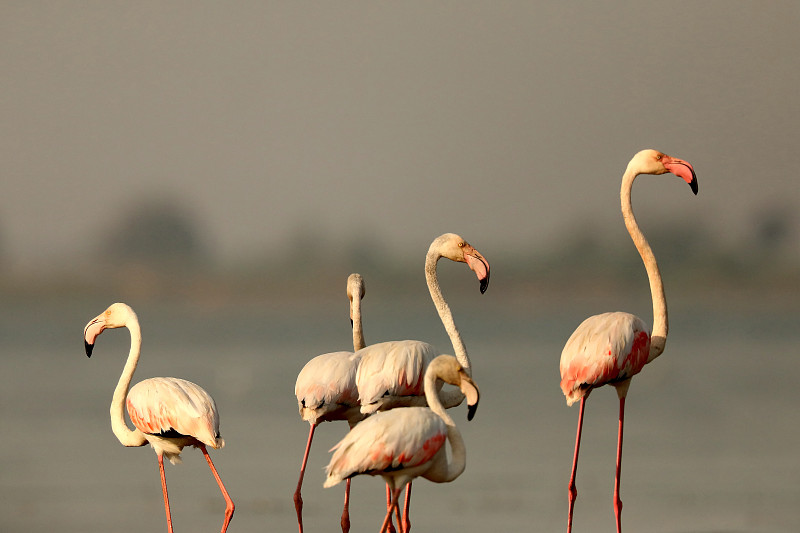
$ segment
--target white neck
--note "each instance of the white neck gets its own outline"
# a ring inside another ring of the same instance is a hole
[[[138,363],[141,346],[141,333],[139,323],[134,319],[127,324],[131,337],[131,345],[129,355],[113,395],[110,410],[112,430],[120,442],[125,446],[143,446],[147,441],[139,430],[130,430],[124,420],[124,406],[132,377]]]
[[[457,327],[454,321],[452,313],[442,294],[437,275],[437,262],[442,256],[430,249],[426,257],[425,269],[426,279],[431,297],[446,331],[451,341],[454,350],[454,354],[461,366],[466,370],[467,374],[471,376],[471,367],[469,357],[467,351]]]
[[[447,426],[447,439],[449,440],[451,448],[451,457],[446,466],[446,471],[436,476],[436,482],[447,482],[452,481],[458,477],[466,468],[466,449],[464,441],[452,418],[448,415],[439,398],[436,382],[437,378],[433,372],[427,372],[425,378],[424,386],[426,399],[431,410],[441,418]]]
[[[361,314],[361,302],[360,298],[356,296],[353,299],[351,303],[351,310],[353,325],[353,339],[354,351],[358,351],[362,349],[366,346],[363,332]]]
[[[648,363],[663,353],[668,332],[668,317],[666,299],[662,280],[655,257],[649,244],[637,223],[632,210],[631,193],[633,182],[638,174],[628,169],[623,176],[620,195],[622,213],[626,227],[642,259],[648,276],[653,304],[653,325]]]

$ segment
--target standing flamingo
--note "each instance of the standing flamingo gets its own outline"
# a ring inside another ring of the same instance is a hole
[[[440,380],[457,386],[467,399],[469,421],[473,418],[479,399],[478,388],[455,357],[441,354],[428,364],[424,379],[425,396],[430,407],[415,407],[399,408],[375,414],[354,427],[331,451],[335,451],[326,469],[327,475],[324,487],[330,487],[359,474],[381,475],[392,491],[392,501],[379,532],[387,531],[391,519],[392,512],[397,509],[399,495],[403,487],[416,477],[421,476],[437,483],[452,482],[463,472],[466,466],[466,448],[461,434],[439,399]],[[452,460],[448,461],[445,440],[450,440]]]
[[[221,449],[225,443],[219,432],[219,417],[214,400],[207,392],[194,383],[179,378],[150,378],[138,383],[128,392],[131,379],[139,361],[142,337],[138,319],[133,309],[123,303],[115,303],[87,324],[84,330],[85,352],[90,357],[97,337],[106,329],[127,327],[131,336],[131,348],[121,376],[113,394],[110,410],[112,430],[120,442],[127,447],[143,446],[149,442],[157,455],[158,460],[168,528],[169,533],[173,532],[163,461],[165,454],[172,464],[181,463],[180,454],[185,446],[194,446],[201,450],[226,501],[225,516],[221,532],[225,533],[234,513],[235,507],[207,451],[206,446]],[[123,402],[127,405],[128,414],[136,429],[131,431],[124,421]]]
[[[294,499],[298,520],[299,532],[303,533],[302,509],[303,505],[301,490],[311,444],[316,427],[323,421],[346,420],[351,428],[366,416],[360,412],[355,378],[360,356],[352,352],[341,351],[316,356],[305,365],[299,374],[296,382],[295,391],[301,417],[309,422],[310,429]],[[350,301],[350,315],[352,327],[354,352],[365,347],[361,318],[361,300],[365,294],[364,280],[360,274],[354,273],[347,278],[347,294]],[[345,497],[341,525],[343,532],[347,533],[350,527],[349,514],[350,479],[345,487]]]
[[[585,403],[592,389],[608,384],[615,387],[619,400],[619,418],[614,499],[617,532],[621,533],[621,515],[622,503],[619,496],[625,399],[632,377],[641,371],[645,364],[651,362],[663,352],[668,331],[667,309],[662,279],[652,250],[639,227],[632,211],[631,192],[634,179],[641,174],[657,175],[671,173],[685,180],[696,195],[698,190],[697,179],[693,168],[689,163],[654,150],[643,150],[635,155],[628,165],[622,179],[621,192],[621,207],[626,227],[643,261],[649,280],[653,305],[654,322],[652,336],[642,319],[626,312],[611,312],[590,317],[578,326],[565,345],[560,359],[561,387],[569,406],[581,399],[573,464],[569,486],[568,532],[571,532],[574,503],[577,496],[575,481]]]
[[[427,364],[439,354],[431,344],[413,340],[405,340],[380,343],[369,346],[356,353],[361,356],[356,379],[362,414],[368,414],[397,407],[426,405],[423,382]],[[432,242],[426,255],[425,266],[425,275],[430,294],[444,327],[450,338],[456,358],[467,374],[471,376],[471,366],[466,347],[455,324],[452,313],[442,294],[437,275],[437,264],[441,257],[466,264],[479,278],[481,294],[487,290],[490,276],[489,263],[480,253],[460,236],[446,232]],[[448,408],[460,404],[464,396],[456,389],[443,394],[443,404]],[[405,525],[403,530],[410,530],[408,514],[410,490],[409,484],[404,507]],[[387,500],[391,497],[387,486]]]

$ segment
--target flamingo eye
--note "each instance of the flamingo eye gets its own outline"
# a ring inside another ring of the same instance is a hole
[[[460,247],[458,248],[461,248],[466,244],[463,242],[459,242],[458,246]]]
[[[659,162],[662,158],[662,154],[657,154],[656,158]]]

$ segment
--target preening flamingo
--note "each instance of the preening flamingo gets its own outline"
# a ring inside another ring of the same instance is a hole
[[[341,351],[316,356],[305,365],[298,376],[295,387],[295,391],[301,417],[311,425],[294,499],[298,520],[299,532],[303,533],[302,509],[303,505],[301,490],[311,444],[316,427],[323,421],[346,420],[351,428],[366,416],[360,412],[356,384],[356,371],[361,356],[354,353],[365,347],[361,318],[361,300],[365,294],[365,286],[361,274],[353,273],[347,279],[347,294],[350,301],[350,315],[353,337],[354,352]],[[342,530],[346,533],[349,529],[349,504],[350,480],[346,483],[344,507],[341,522]]]
[[[150,378],[138,383],[128,391],[132,377],[139,360],[142,338],[138,319],[133,309],[123,303],[115,303],[87,324],[84,330],[85,352],[90,358],[97,337],[106,329],[127,327],[131,337],[131,348],[121,376],[113,394],[110,410],[112,430],[123,446],[134,447],[143,446],[149,442],[157,454],[169,533],[173,532],[163,461],[164,454],[174,464],[180,463],[180,453],[185,446],[194,446],[201,450],[225,499],[226,507],[222,531],[224,533],[234,513],[235,507],[207,451],[206,446],[218,449],[226,444],[219,431],[219,415],[213,398],[203,389],[194,383],[178,378]],[[124,421],[123,404],[127,405],[128,414],[136,429],[131,431]]]
[[[441,381],[457,386],[467,399],[469,421],[473,418],[479,399],[479,390],[466,371],[454,356],[440,355],[428,364],[424,379],[425,396],[430,407],[415,407],[399,408],[377,413],[355,426],[331,451],[335,451],[326,469],[327,477],[323,487],[330,487],[359,474],[381,475],[392,491],[392,501],[381,527],[381,533],[388,529],[393,511],[397,509],[399,495],[404,485],[410,483],[413,478],[420,476],[437,483],[452,482],[463,472],[466,466],[466,448],[461,434],[439,399]],[[448,462],[445,442],[450,441],[452,459]]]
[[[361,357],[357,373],[356,380],[362,413],[368,414],[397,407],[426,406],[423,384],[426,368],[430,361],[440,353],[430,344],[413,340],[380,342],[357,352]],[[425,266],[425,275],[430,294],[441,320],[453,346],[455,356],[464,370],[471,376],[471,366],[466,347],[457,328],[451,311],[441,291],[437,274],[437,263],[442,257],[466,264],[479,278],[481,294],[487,290],[490,276],[489,263],[476,249],[456,234],[446,233],[433,240],[426,255]],[[460,404],[464,397],[458,389],[442,393],[443,404],[448,408]],[[408,514],[410,491],[409,484],[404,508],[405,530],[410,530]],[[387,501],[390,495],[387,488]]]
[[[622,503],[619,496],[625,399],[632,377],[641,371],[644,365],[659,356],[664,350],[668,329],[667,307],[662,280],[653,252],[637,223],[632,210],[631,195],[633,181],[639,174],[659,174],[671,173],[685,180],[696,195],[698,190],[697,179],[693,168],[689,163],[654,150],[643,150],[635,155],[628,165],[622,179],[621,192],[621,208],[626,227],[643,261],[649,280],[653,306],[654,321],[652,335],[642,319],[626,312],[611,312],[590,317],[580,324],[568,340],[562,352],[560,363],[561,381],[560,385],[569,406],[580,400],[579,416],[574,456],[569,488],[568,533],[572,528],[573,509],[577,493],[575,482],[585,403],[592,389],[608,384],[615,387],[619,400],[619,418],[614,500],[617,533],[621,532],[621,515]]]

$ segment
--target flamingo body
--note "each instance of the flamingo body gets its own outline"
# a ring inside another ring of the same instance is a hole
[[[334,485],[347,478],[360,474],[379,474],[385,471],[396,471],[416,467],[430,462],[443,446],[447,436],[447,427],[443,420],[429,409],[424,407],[408,407],[379,412],[360,423],[341,441],[332,449],[336,451],[331,460],[325,487]]]
[[[567,405],[571,405],[589,393],[591,389],[607,384],[624,381],[639,373],[647,362],[650,345],[650,332],[643,320],[633,314],[622,312],[610,312],[590,317],[583,321],[569,338],[562,352],[560,364],[561,379],[561,388],[567,400]]]
[[[324,354],[315,357],[306,364],[298,375],[295,387],[295,392],[301,417],[312,424],[335,420],[347,420],[355,424],[360,418],[358,392],[356,386],[356,374],[361,355],[351,352],[342,351]]]
[[[177,378],[157,377],[144,380],[133,386],[127,396],[126,407],[132,423],[144,436],[158,454],[164,454],[174,465],[180,462],[180,453],[183,447],[201,443],[216,449],[224,447],[225,442],[219,431],[219,415],[213,398],[201,387],[189,381]]]
[[[424,395],[423,386],[424,373],[428,365],[439,353],[431,344],[415,340],[383,342],[369,346],[356,353],[361,359],[356,376],[356,384],[362,413],[369,414],[398,405]]]

